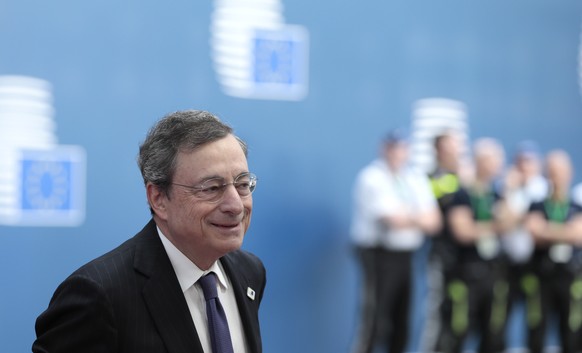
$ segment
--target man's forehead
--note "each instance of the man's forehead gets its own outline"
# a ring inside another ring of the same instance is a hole
[[[175,169],[175,175],[186,174],[197,179],[205,179],[217,177],[224,178],[231,178],[248,171],[247,158],[235,139],[236,146],[227,141],[222,142],[216,141],[210,143],[193,150],[182,150],[178,152]]]

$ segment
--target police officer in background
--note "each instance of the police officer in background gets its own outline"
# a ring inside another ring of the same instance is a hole
[[[503,179],[502,187],[503,195],[514,218],[513,224],[507,232],[501,236],[501,246],[508,262],[509,300],[508,319],[523,323],[523,306],[525,299],[521,285],[521,281],[534,247],[532,238],[523,225],[524,220],[532,203],[541,201],[546,197],[548,190],[548,184],[542,173],[541,158],[537,144],[532,140],[521,141],[517,146],[512,165],[507,170]]]
[[[364,168],[357,176],[354,191],[354,214],[351,233],[362,266],[363,280],[363,290],[361,296],[361,321],[353,349],[353,353],[371,353],[379,342],[391,353],[403,353],[408,340],[408,331],[412,290],[412,255],[423,243],[425,234],[435,232],[441,224],[436,202],[431,192],[428,178],[423,174],[412,169],[407,165],[408,157],[408,144],[406,134],[401,130],[394,130],[387,135],[380,148],[380,156]]]
[[[434,251],[445,251],[438,255],[442,260],[444,281],[440,319],[440,332],[437,336],[436,346],[432,351],[453,353],[462,351],[467,336],[471,330],[476,330],[480,338],[478,351],[482,353],[491,352],[501,352],[505,349],[504,332],[506,319],[508,287],[504,271],[504,262],[500,251],[499,234],[504,228],[508,211],[503,200],[499,196],[494,187],[494,183],[500,172],[503,162],[503,147],[490,137],[475,141],[473,149],[475,168],[475,179],[466,187],[459,185],[456,191],[449,195],[444,216],[445,225],[438,241],[443,244]]]
[[[451,254],[446,237],[443,233],[447,233],[448,226],[447,219],[448,212],[454,195],[460,187],[460,180],[458,176],[460,167],[461,151],[461,141],[458,134],[453,131],[446,131],[435,137],[433,144],[436,164],[435,168],[429,175],[433,193],[437,200],[442,221],[442,225],[435,236],[430,239],[430,249],[427,268],[428,290],[427,317],[421,342],[423,352],[431,352],[435,349],[437,337],[440,333],[440,309],[443,299],[443,267],[450,267]]]
[[[570,200],[570,185],[573,173],[571,162],[568,154],[561,150],[555,150],[546,155],[545,166],[546,175],[550,185],[550,192],[545,200],[532,204],[525,222],[525,227],[533,236],[535,247],[527,272],[522,279],[522,284],[526,297],[526,318],[528,329],[528,345],[531,353],[541,353],[544,348],[547,327],[550,315],[557,314],[562,353],[571,353],[580,351],[580,331],[582,324],[582,253],[580,249],[582,242],[582,208]]]
[[[517,272],[521,272],[522,265],[527,262],[533,251],[533,240],[531,236],[523,226],[524,219],[528,212],[529,208],[532,203],[541,201],[547,196],[548,190],[548,184],[542,173],[541,160],[537,146],[534,141],[522,141],[518,146],[513,163],[508,169],[503,180],[502,191],[508,206],[516,218],[513,227],[501,238],[504,251],[510,261],[511,267]]]

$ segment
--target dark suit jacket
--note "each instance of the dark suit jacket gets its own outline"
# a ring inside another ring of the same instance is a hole
[[[88,263],[73,273],[57,288],[46,311],[39,316],[36,322],[37,338],[32,347],[33,352],[56,352],[84,353],[88,352],[131,353],[165,352],[170,353],[203,353],[194,324],[185,299],[170,261],[158,236],[153,219],[134,237],[110,252]],[[234,251],[220,259],[226,273],[233,285],[236,299],[250,353],[262,353],[262,348],[259,325],[258,312],[266,281],[265,270],[260,260],[252,254],[242,251]],[[256,293],[254,300],[247,296],[247,290],[250,286]]]

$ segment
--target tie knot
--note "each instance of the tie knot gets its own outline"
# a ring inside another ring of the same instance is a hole
[[[217,298],[217,292],[216,275],[212,272],[206,275],[201,277],[198,281],[200,284],[202,288],[204,294],[205,300],[209,300],[212,299]]]

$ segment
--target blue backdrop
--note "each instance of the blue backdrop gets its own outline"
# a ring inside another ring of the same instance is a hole
[[[86,220],[78,227],[0,227],[0,352],[28,352],[34,338],[34,319],[45,309],[56,286],[77,267],[119,244],[140,229],[150,219],[141,179],[135,162],[138,146],[151,124],[167,112],[190,108],[210,110],[226,120],[250,145],[250,166],[261,180],[255,195],[253,221],[244,247],[262,257],[268,270],[268,285],[261,310],[264,352],[285,353],[307,352],[326,353],[348,352],[355,325],[359,279],[358,269],[348,246],[352,183],[358,170],[376,155],[378,139],[388,128],[410,124],[412,103],[418,99],[437,96],[460,100],[467,103],[471,137],[497,136],[510,152],[517,142],[527,137],[537,140],[544,151],[559,147],[571,152],[577,169],[582,170],[581,154],[582,111],[578,69],[582,2],[531,0],[473,2],[457,1],[333,1],[283,0],[285,21],[305,26],[310,33],[309,92],[303,101],[294,102],[239,99],[223,95],[215,78],[209,45],[212,5],[211,1],[62,1],[0,0],[0,75],[30,75],[52,83],[59,143],[81,145],[87,150],[87,189]],[[417,352],[421,319],[417,319],[409,350]],[[421,308],[420,292],[414,308]],[[515,337],[511,345],[520,345]]]

